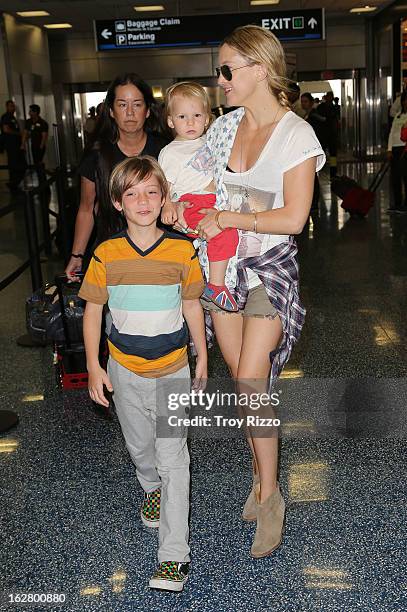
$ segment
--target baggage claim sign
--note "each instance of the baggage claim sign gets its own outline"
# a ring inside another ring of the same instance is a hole
[[[132,18],[115,20],[98,20],[94,22],[96,43],[96,50],[101,51],[135,48],[190,47],[211,46],[217,46],[227,34],[239,26],[250,24],[255,24],[270,30],[282,41],[315,40],[325,39],[325,28],[324,9],[299,10],[294,11],[236,14],[208,15],[197,17],[169,17],[136,19]]]

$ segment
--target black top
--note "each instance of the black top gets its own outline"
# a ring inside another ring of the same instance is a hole
[[[2,116],[0,121],[1,129],[6,147],[8,143],[10,146],[15,145],[20,145],[21,140],[20,135],[20,127],[18,121],[13,113],[6,112]],[[6,125],[10,127],[12,131],[11,133],[4,133],[4,127]]]
[[[328,131],[333,132],[337,132],[338,126],[337,124],[338,120],[338,112],[336,106],[332,103],[323,102],[317,106],[317,113],[326,119],[326,126]]]
[[[32,119],[26,120],[25,125],[25,129],[29,134],[30,139],[31,137],[31,144],[32,148],[39,149],[41,144],[42,138],[42,133],[48,132],[48,123],[40,117],[39,117],[35,124]]]
[[[98,149],[93,149],[90,151],[85,153],[80,163],[78,170],[79,175],[84,177],[93,182],[95,182],[96,167],[98,162]],[[147,133],[146,145],[139,155],[149,155],[157,159],[161,149],[169,143],[160,136],[151,133]],[[112,171],[116,165],[127,158],[116,143],[112,147]]]
[[[328,128],[326,118],[318,113],[318,111],[312,108],[306,120],[313,128],[318,139],[323,149],[325,149],[327,145],[328,132]]]

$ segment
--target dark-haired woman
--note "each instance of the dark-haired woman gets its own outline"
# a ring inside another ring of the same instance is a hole
[[[75,278],[75,273],[81,269],[83,257],[96,222],[97,242],[101,242],[122,229],[122,219],[109,204],[108,185],[110,173],[117,164],[126,158],[138,155],[149,155],[156,158],[167,141],[152,131],[158,126],[154,111],[154,100],[150,86],[136,74],[129,73],[120,76],[113,80],[109,87],[97,129],[96,140],[91,149],[86,151],[79,168],[81,179],[81,198],[75,226],[75,231],[71,257],[66,268],[66,274],[71,278]]]

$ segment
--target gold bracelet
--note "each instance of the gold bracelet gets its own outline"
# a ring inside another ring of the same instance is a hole
[[[254,217],[253,232],[257,234],[257,212],[254,212]]]
[[[216,213],[214,220],[217,226],[220,230],[220,231],[224,231],[225,228],[220,225],[219,221],[219,217],[223,210],[221,210]]]

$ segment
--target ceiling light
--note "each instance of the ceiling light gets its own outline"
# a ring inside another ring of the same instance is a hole
[[[162,5],[152,5],[148,6],[135,6],[133,7],[135,11],[140,12],[156,11],[160,11],[164,10],[164,6]]]
[[[72,28],[72,25],[68,23],[56,23],[52,24],[45,24],[44,27],[48,29],[61,29]]]
[[[280,0],[251,0],[250,4],[253,6],[269,5],[273,5],[278,4]]]
[[[25,11],[17,12],[17,16],[18,15],[22,17],[38,17],[47,16],[51,15],[46,11],[42,10],[38,10],[36,11]]]
[[[371,12],[375,11],[377,7],[373,7],[368,5],[363,6],[365,7],[357,7],[350,9],[350,12],[353,13],[358,13]]]
[[[153,86],[152,89],[153,94],[154,98],[163,98],[163,94],[162,87],[160,86]]]

